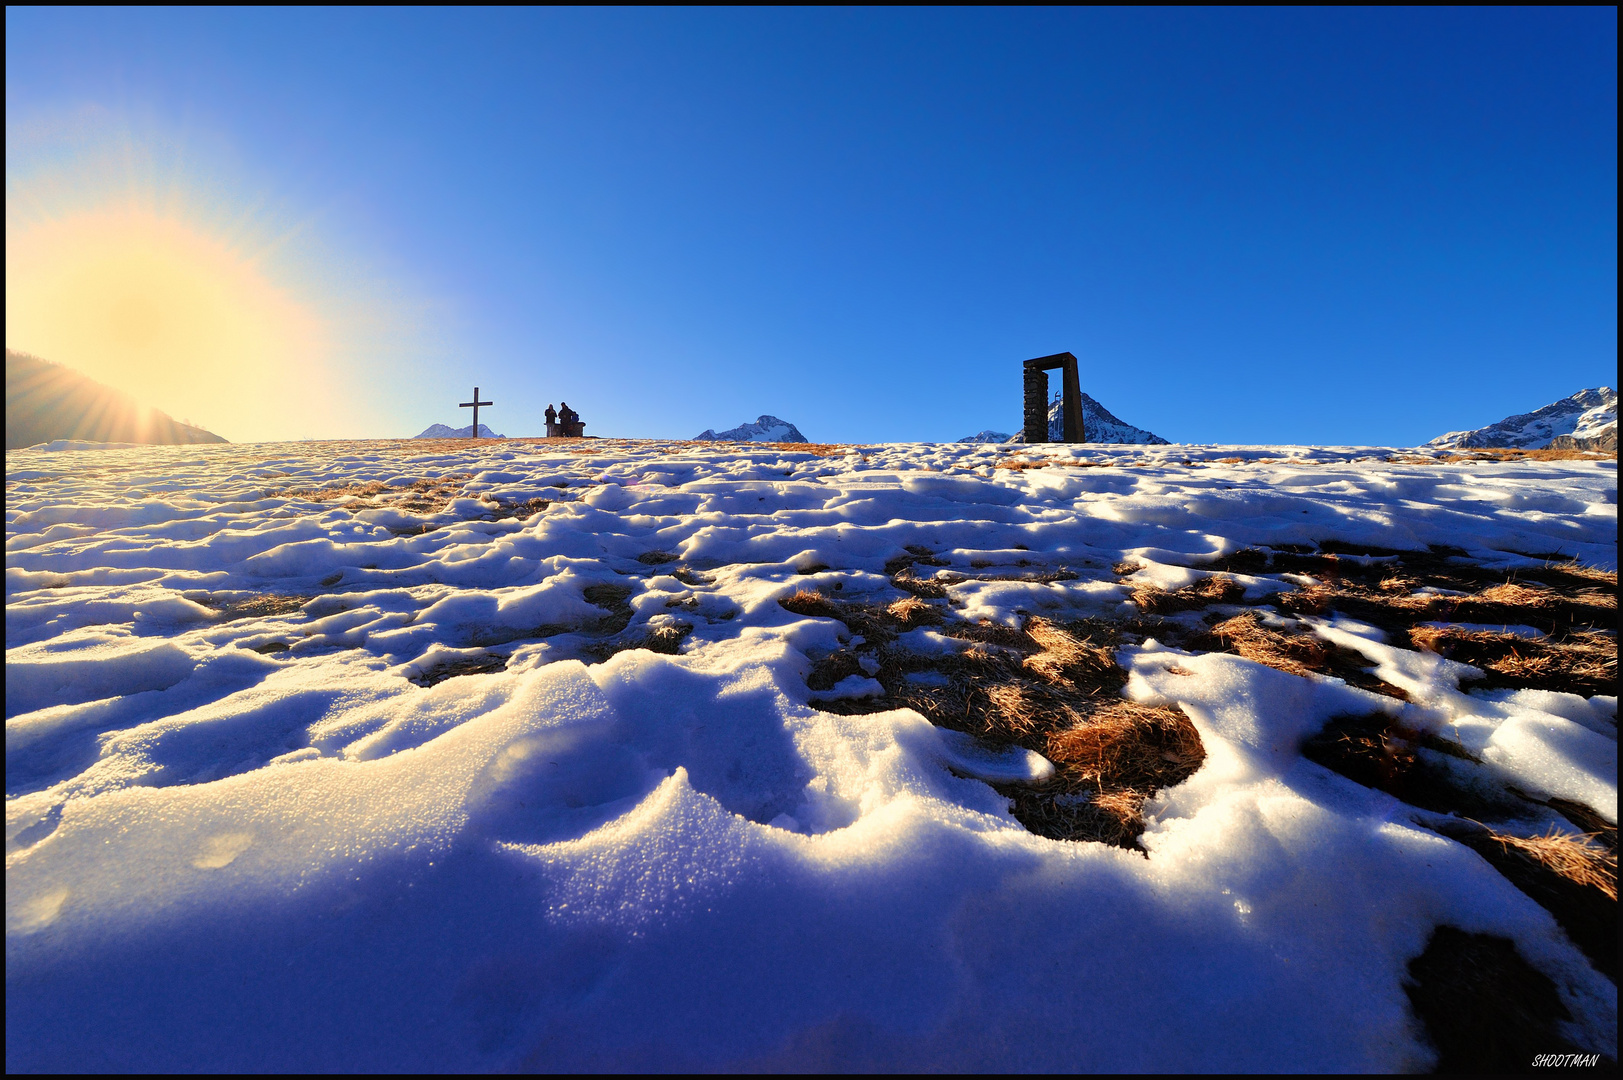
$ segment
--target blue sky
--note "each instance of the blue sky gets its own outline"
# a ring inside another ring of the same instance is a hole
[[[506,434],[538,433],[545,404],[567,398],[597,435],[686,436],[774,412],[821,441],[944,439],[1019,424],[1020,359],[1067,349],[1081,358],[1082,386],[1122,418],[1176,441],[1414,444],[1453,428],[1477,426],[1616,378],[1616,10],[1357,10],[239,11],[7,9],[8,346],[42,351],[12,332],[13,233],[132,196],[257,248],[256,267],[332,327],[321,394],[347,404],[301,417],[294,385],[244,437],[404,435],[457,417],[474,383],[498,404],[481,416]]]

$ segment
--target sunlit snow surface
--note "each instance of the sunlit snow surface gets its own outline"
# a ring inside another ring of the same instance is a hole
[[[828,458],[777,447],[605,443],[591,455],[525,442],[428,445],[403,441],[7,453],[7,1068],[264,1070],[695,1069],[1391,1070],[1430,1064],[1401,984],[1437,923],[1506,936],[1560,987],[1579,1045],[1615,1054],[1616,996],[1548,915],[1467,848],[1414,825],[1407,807],[1300,758],[1298,742],[1336,712],[1410,708],[1415,723],[1446,724],[1525,789],[1581,799],[1616,820],[1615,698],[1458,690],[1458,666],[1389,647],[1355,626],[1333,627],[1415,697],[1410,705],[1221,654],[1173,655],[1152,641],[1120,652],[1136,699],[1180,703],[1205,740],[1206,764],[1150,805],[1143,854],[1028,834],[981,780],[1040,774],[1044,761],[991,754],[909,712],[840,717],[808,707],[810,658],[849,633],[840,622],[792,615],[777,600],[804,586],[894,600],[884,562],[921,544],[955,567],[1027,561],[1080,575],[1057,583],[964,581],[948,589],[960,617],[1130,615],[1113,563],[1130,557],[1164,588],[1191,582],[1211,558],[1252,544],[1454,545],[1506,569],[1553,551],[1616,567],[1616,475],[1613,461],[1392,464],[1367,448],[1025,447],[1112,467],[993,470],[1009,446],[873,445]],[[595,663],[596,584],[629,587],[630,633],[692,624],[680,656],[629,650]],[[438,481],[457,496],[433,512],[347,508],[298,494],[341,485]],[[507,670],[449,678],[425,689],[411,677],[496,654]],[[534,499],[548,509],[493,521],[495,508]],[[1259,595],[1285,581],[1239,577]]]

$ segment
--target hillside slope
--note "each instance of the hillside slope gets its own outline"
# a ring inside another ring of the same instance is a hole
[[[1616,390],[1603,386],[1583,390],[1529,413],[1517,414],[1495,423],[1473,430],[1448,432],[1425,445],[1450,449],[1473,448],[1541,448],[1616,449]]]
[[[60,439],[157,444],[225,443],[229,441],[204,429],[180,423],[161,411],[139,405],[132,398],[64,366],[8,349],[6,355],[6,449],[16,449]]]

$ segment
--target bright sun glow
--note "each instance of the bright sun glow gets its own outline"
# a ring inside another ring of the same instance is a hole
[[[303,432],[290,418],[312,416],[311,400],[325,398],[326,336],[319,319],[267,279],[254,259],[182,222],[135,210],[109,210],[8,229],[6,259],[6,337],[8,347],[67,365],[183,420],[188,420],[235,441],[284,437]]]

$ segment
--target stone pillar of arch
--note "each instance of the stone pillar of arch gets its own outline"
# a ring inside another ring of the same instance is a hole
[[[1023,365],[1024,383],[1024,433],[1026,442],[1048,442],[1048,370],[1062,369],[1062,410],[1063,442],[1085,442],[1077,359],[1069,351],[1024,361]]]

